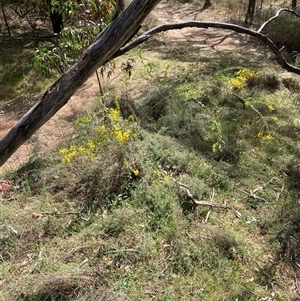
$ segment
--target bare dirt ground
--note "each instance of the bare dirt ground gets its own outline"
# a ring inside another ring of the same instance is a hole
[[[73,122],[77,113],[85,110],[87,106],[94,100],[99,93],[99,90],[96,77],[92,76],[75,94],[63,108],[42,127],[38,131],[26,144],[20,147],[2,167],[0,167],[0,172],[16,167],[26,161],[32,153],[33,146],[39,150],[45,150],[59,141],[73,128]],[[158,38],[180,46],[197,44],[197,47],[206,48],[213,48],[214,50],[233,51],[240,53],[247,53],[251,52],[255,53],[255,49],[248,46],[246,40],[237,34],[222,30],[200,29],[185,28],[181,30],[173,30],[165,33]],[[198,20],[216,20],[214,5],[202,13],[197,14],[197,7],[193,7],[189,4],[182,4],[178,10],[178,7],[162,1],[151,14],[158,24],[163,24],[167,22],[176,22],[190,20],[195,18]],[[14,110],[6,106],[3,114],[0,115],[0,137],[1,139],[20,118],[20,114],[15,114]],[[25,111],[20,113],[25,113],[27,109]]]
[[[193,28],[184,28],[180,30],[172,30],[165,33],[164,34],[166,41],[171,41],[172,44],[175,43],[180,46],[191,45],[195,45],[202,48],[212,48],[216,50],[229,51],[235,51],[239,53],[247,53],[256,51],[253,47],[246,46],[246,44],[249,40],[249,38],[244,36],[227,30],[217,29]],[[176,5],[175,7],[162,1],[153,12],[154,16],[158,20],[159,24],[170,23],[174,23],[182,21],[197,20],[195,21],[228,22],[228,15],[225,13],[221,13],[215,3],[206,10],[200,13],[201,5],[198,6],[189,4],[184,4],[180,5],[180,10]]]
[[[0,169],[0,172],[2,172],[15,167],[26,162],[32,153],[34,147],[40,150],[45,150],[57,142],[62,140],[65,135],[72,130],[76,114],[85,110],[89,104],[96,98],[99,93],[98,83],[96,77],[92,76],[71,98],[67,104],[54,116],[40,128],[32,138],[18,149]],[[0,117],[0,139],[4,136],[14,124],[18,122],[21,111],[17,114],[8,107]]]

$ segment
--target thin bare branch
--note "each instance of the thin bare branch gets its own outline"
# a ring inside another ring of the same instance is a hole
[[[187,27],[200,28],[204,28],[206,29],[211,28],[215,28],[229,30],[239,33],[249,35],[256,38],[266,44],[269,48],[274,54],[279,64],[285,69],[290,72],[295,73],[300,75],[300,68],[296,67],[292,65],[287,62],[274,42],[266,35],[254,30],[234,24],[218,22],[187,21],[183,22],[175,23],[169,23],[162,25],[157,26],[146,32],[141,35],[134,40],[128,43],[115,53],[112,58],[115,58],[122,55],[132,49],[143,43],[150,38],[159,33],[164,32],[170,30],[175,30],[182,29]]]
[[[110,250],[103,252],[103,255],[114,254],[122,253],[123,252],[130,252],[139,253],[140,251],[136,249],[128,248],[128,249],[112,250]]]
[[[197,200],[192,194],[190,190],[185,186],[187,185],[180,185],[180,187],[181,191],[185,193],[187,197],[193,201],[196,205],[206,206],[214,208],[227,209],[232,209],[229,206],[222,204],[213,203],[208,201]]]
[[[288,12],[293,14],[298,17],[300,17],[300,16],[295,10],[298,6],[294,7],[293,9],[283,8],[277,11],[275,15],[262,24],[260,28],[256,31],[259,33],[261,33],[264,28],[265,28],[265,26],[269,24],[273,21],[279,17],[282,12]]]

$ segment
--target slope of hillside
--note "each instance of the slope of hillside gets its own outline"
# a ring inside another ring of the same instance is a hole
[[[116,61],[117,66],[133,65],[131,77],[116,69],[114,77],[105,79],[105,92],[103,96],[96,95],[96,78],[83,86],[62,113],[54,118],[56,124],[48,123],[30,142],[32,158],[22,155],[22,163],[2,173],[1,178],[10,179],[21,186],[20,190],[7,191],[0,196],[0,247],[1,285],[0,300],[77,300],[299,300],[300,231],[299,192],[300,187],[299,142],[300,125],[299,112],[299,77],[284,72],[264,48],[248,38],[222,31],[186,29],[162,34]],[[178,5],[163,1],[147,20],[145,27],[189,17],[197,8],[192,4]],[[200,16],[210,18],[220,9],[216,7]],[[87,104],[87,94],[95,100]],[[51,131],[56,131],[57,136],[51,136]]]

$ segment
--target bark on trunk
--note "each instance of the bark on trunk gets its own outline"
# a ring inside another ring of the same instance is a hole
[[[247,14],[246,13],[245,24],[247,25],[251,25],[253,23],[254,15],[255,10],[256,0],[249,0]]]

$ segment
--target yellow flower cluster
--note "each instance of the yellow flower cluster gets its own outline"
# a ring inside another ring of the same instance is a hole
[[[248,79],[258,77],[258,75],[257,73],[246,68],[243,68],[241,69],[235,73],[235,76],[229,80],[230,83],[234,88],[241,89],[244,87]]]
[[[219,142],[217,142],[213,144],[212,147],[212,152],[215,153],[219,151],[220,152],[222,152],[222,144]]]
[[[88,140],[87,145],[89,150],[93,152],[94,151],[96,146],[94,142],[92,140]]]
[[[80,146],[78,147],[74,145],[71,145],[69,149],[65,148],[60,149],[59,152],[62,157],[62,162],[66,164],[70,163],[78,154],[82,155],[86,155],[90,157],[91,159],[94,155],[94,153],[96,146],[93,141],[89,140],[88,141],[86,146]]]
[[[105,126],[104,125],[100,125],[97,130],[98,133],[101,134],[105,132],[106,130]]]
[[[275,111],[275,109],[272,105],[268,105],[268,109],[270,112]]]
[[[111,130],[108,129],[103,125],[98,126],[97,131],[100,134],[109,134],[109,136],[119,143],[122,144],[128,141],[130,137],[131,134],[131,130],[128,130],[122,131],[119,121],[120,121],[120,111],[117,109],[110,109],[108,115],[108,116],[111,121],[113,125],[112,124]]]
[[[264,134],[261,130],[257,135],[257,137],[265,141],[270,141],[274,139],[270,134],[264,135]]]
[[[63,163],[70,163],[78,154],[78,157],[83,156],[88,157],[92,159],[95,155],[97,146],[102,146],[109,140],[116,141],[119,145],[126,143],[130,138],[133,132],[130,126],[130,120],[124,120],[120,114],[120,110],[118,107],[115,109],[110,109],[106,114],[110,121],[107,125],[99,125],[96,130],[99,136],[93,140],[89,140],[83,145],[77,146],[73,145],[68,148],[63,148],[59,150]],[[92,118],[88,117],[81,117],[77,124],[87,124],[92,122]],[[139,174],[139,170],[132,170],[133,174],[137,176]]]
[[[72,145],[69,149],[65,148],[60,149],[59,152],[62,157],[62,162],[67,164],[70,163],[73,158],[77,155],[77,151],[76,146]]]
[[[114,125],[111,132],[110,133],[111,135],[117,142],[121,144],[127,142],[129,140],[131,132],[132,131],[128,130],[123,131],[121,130],[119,125]]]
[[[107,134],[116,141],[121,144],[122,144],[128,141],[131,135],[131,130],[128,129],[124,131],[122,131],[120,123],[121,119],[120,118],[120,111],[117,109],[110,109],[108,113],[108,116],[112,123],[111,129],[108,129],[103,125],[98,126],[97,130],[98,134],[103,135]]]
[[[216,144],[215,142],[212,146],[212,152],[215,153],[217,152],[218,148],[217,142]]]
[[[137,169],[133,169],[135,170],[132,170],[135,176],[138,176],[139,174],[139,170]]]
[[[108,116],[111,121],[116,122],[120,116],[120,111],[116,109],[112,109],[112,107],[109,111]]]

